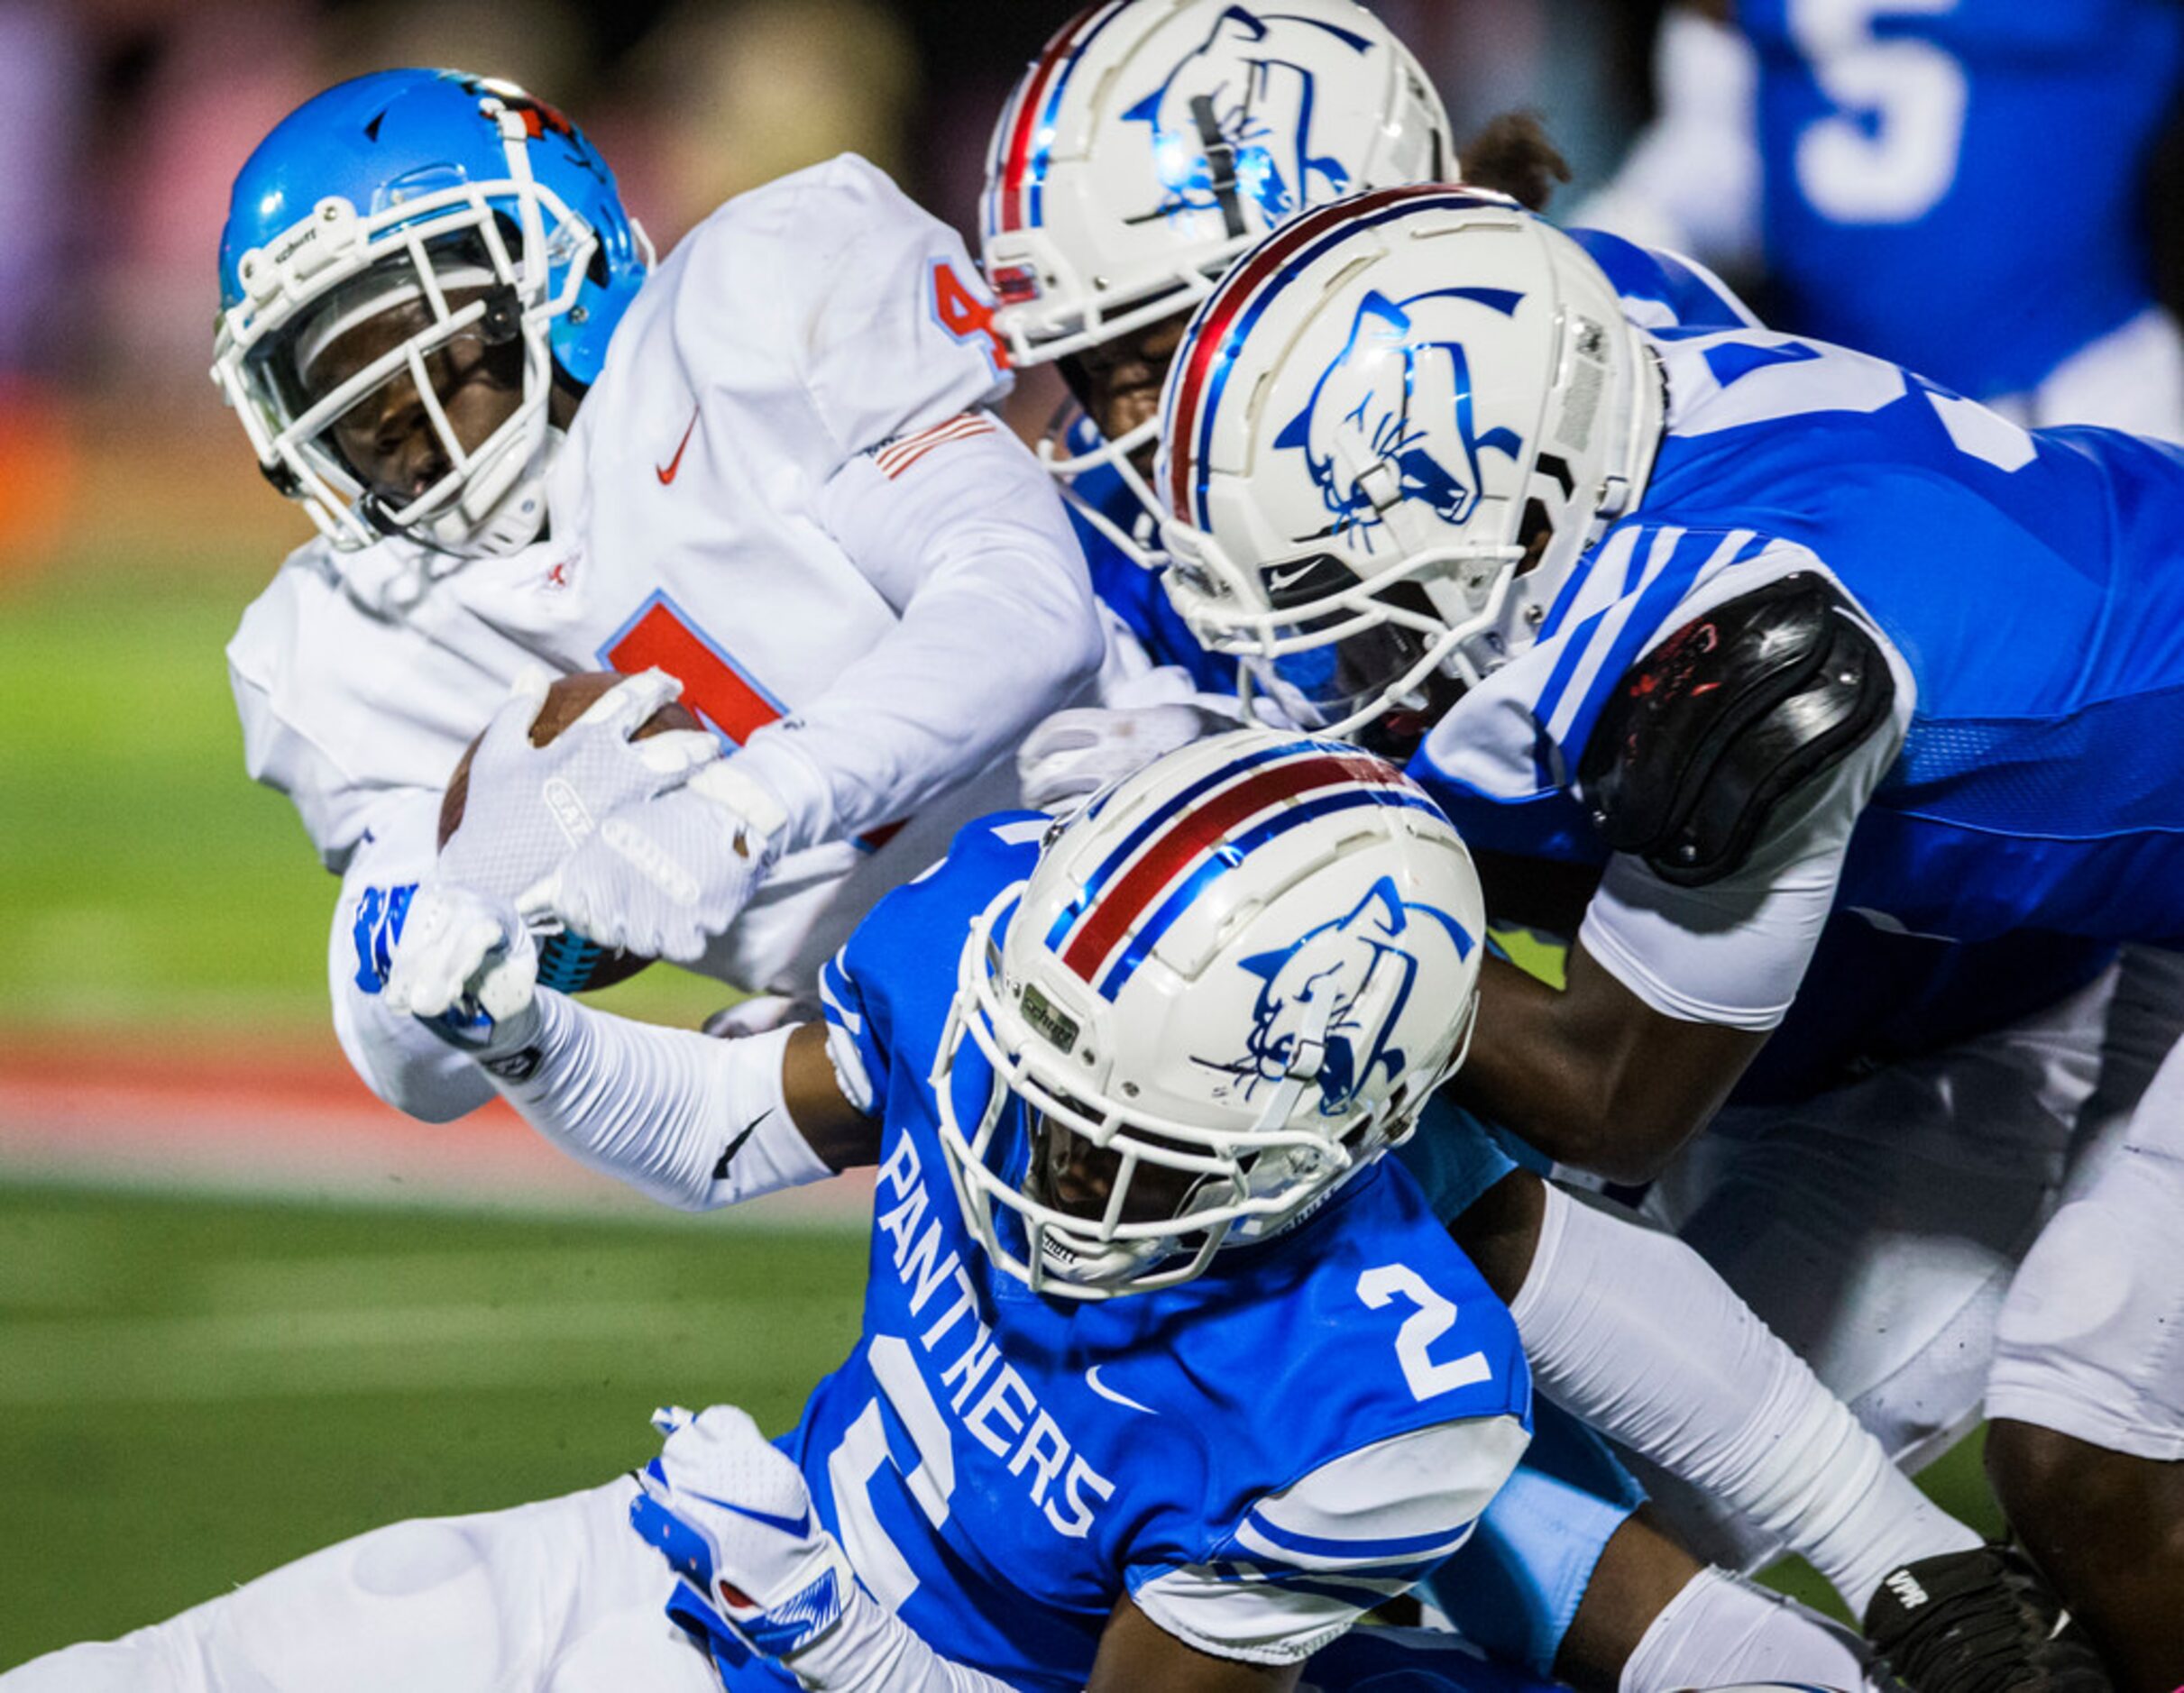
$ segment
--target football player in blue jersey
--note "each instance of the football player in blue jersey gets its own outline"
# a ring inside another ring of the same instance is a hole
[[[1446,119],[1418,65],[1378,18],[1344,0],[1261,14],[1218,0],[1125,0],[1093,5],[1062,29],[1021,78],[994,133],[984,204],[984,261],[1015,364],[1057,363],[1076,398],[1042,451],[1066,488],[1112,634],[1101,709],[1065,711],[1033,730],[1019,757],[1032,803],[1065,802],[1235,716],[1234,657],[1201,646],[1156,586],[1155,500],[1147,480],[1157,433],[1157,395],[1190,308],[1255,236],[1350,188],[1413,179],[1453,158]],[[1534,1564],[1518,1584],[1531,1596],[1527,1626],[1511,1633],[1511,1608],[1458,1619],[1544,1670],[1586,1662],[1578,1593],[1629,1549],[1637,1486],[1608,1462],[1587,1465],[1583,1484],[1525,1472],[1497,1504],[1489,1529],[1531,1515],[1558,1524],[1553,1536],[1510,1536],[1510,1555]],[[1867,989],[1821,997],[1804,1017],[1819,1035],[1779,1046],[1761,1083],[1793,1088],[1877,1045],[1877,1024],[1893,1039],[1926,1038],[1963,1014],[1945,965],[1922,943],[1892,938],[1886,964],[1900,988],[1889,1019]],[[1594,231],[1574,233],[1609,274],[1631,320],[1650,327],[1754,327],[1745,307],[1702,266]],[[1566,170],[1535,120],[1499,119],[1460,148],[1464,180],[1503,188],[1537,208]],[[1435,1186],[1445,1216],[1481,1198],[1464,1227],[1470,1243],[1545,1198],[1503,1160],[1506,1179]],[[1268,139],[1308,132],[1323,169],[1279,197],[1215,190],[1281,168]],[[1249,93],[1215,102],[1205,129],[1160,131],[1147,117],[1185,67],[1206,88]],[[1858,935],[1830,947],[1830,966],[1856,981],[1874,965]]]
[[[1783,1015],[1831,913],[1960,943],[2052,934],[2088,945],[2184,938],[2183,795],[2170,753],[2184,662],[2170,549],[2184,515],[2184,458],[2113,431],[2026,431],[1896,365],[1765,329],[1640,331],[1577,243],[1519,209],[1455,188],[1377,193],[1302,218],[1243,260],[1192,320],[1164,390],[1158,485],[1173,513],[1168,587],[1193,629],[1307,720],[1344,730],[1429,706],[1413,769],[1477,844],[1522,863],[1571,866],[1583,910],[1563,991],[1489,961],[1479,1054],[1457,1092],[1562,1161],[1633,1181],[1655,1175],[1711,1116]],[[1692,1231],[1823,1371],[1890,1350],[1937,1431],[1977,1410],[1949,1399],[1984,1376],[1991,1473],[2012,1519],[2132,1687],[2172,1687],[2184,1655],[2172,1595],[2184,1589],[2184,1357],[2163,1341],[2184,1322],[2170,1240],[2184,1210],[2184,1066],[2161,1066],[2178,1024],[2174,995],[2132,1001],[2108,975],[2006,1030],[1774,1115],[1746,1139],[1702,1147],[1678,1175],[1715,1180]],[[1951,1601],[1916,1567],[1876,1600],[1882,1632]],[[1937,1329],[1920,1309],[1935,1288],[1951,1293]]]
[[[1124,638],[1110,658],[1105,702],[1146,705],[1136,738],[1189,731],[1189,692],[1233,693],[1234,663],[1193,641],[1152,581],[1158,507],[1148,484],[1159,386],[1190,308],[1252,243],[1302,211],[1360,189],[1456,175],[1504,191],[1537,208],[1568,169],[1530,116],[1498,118],[1458,148],[1441,101],[1418,61],[1381,20],[1354,0],[1303,0],[1266,12],[1225,0],[1097,0],[1060,30],[1019,80],[994,129],[982,206],[982,266],[1001,306],[994,319],[1018,369],[1055,364],[1077,401],[1057,421],[1042,453],[1068,491],[1100,600]],[[1603,233],[1588,235],[1641,321],[1750,322],[1742,307],[1702,268]],[[1168,673],[1142,675],[1145,659]]]
[[[2184,88],[2184,12],[2167,0],[1871,0],[1819,6],[1791,0],[1708,0],[1669,8],[1656,59],[1662,112],[1609,187],[1581,206],[1580,218],[1730,267],[1764,269],[1770,322],[1895,361],[2033,426],[2089,422],[2184,440],[2184,337],[2155,299],[2146,233],[2149,154]]]
[[[878,1170],[863,1336],[789,1434],[769,1446],[739,1412],[663,1413],[665,1451],[640,1478],[508,1513],[380,1530],[110,1645],[73,1648],[0,1679],[9,1693],[69,1689],[623,1688],[1262,1688],[1363,1686],[1386,1668],[1326,1655],[1342,1631],[1464,1545],[1529,1439],[1531,1380],[1510,1313],[1383,1148],[1402,1137],[1467,1049],[1482,952],[1482,898],[1462,842],[1418,787],[1356,748],[1258,729],[1188,747],[1123,784],[1068,825],[1019,812],[971,827],[936,871],[886,900],[826,973],[828,1021],[726,1042],[629,1023],[534,988],[535,950],[512,907],[446,883],[418,894],[387,991],[463,1048],[557,1145],[670,1204],[707,1209],[866,1164]],[[1865,1477],[1886,1462],[1754,1322],[1704,1369],[1661,1370],[1656,1331],[1712,1323],[1706,1286],[1662,1290],[1657,1255],[1637,1244],[1560,1307],[1519,1291],[1549,1331],[1599,1317],[1628,1344],[1584,1349],[1599,1385],[1620,1375],[1644,1415],[1674,1432],[1756,1374],[1772,1422],[1698,1437],[1743,1452],[1778,1509],[1858,1534]],[[1853,1648],[1793,1607],[1715,1579],[1609,1597],[1691,1637],[1673,1653],[1648,1636],[1623,1665],[1580,1684],[1653,1693],[1766,1674],[1853,1689],[1871,1686]],[[1436,1650],[1405,1684],[1489,1693],[1545,1685]],[[1783,1450],[1806,1460],[1816,1423],[1854,1461],[1789,1474],[1773,1466]],[[665,1593],[713,1662],[661,1622]]]

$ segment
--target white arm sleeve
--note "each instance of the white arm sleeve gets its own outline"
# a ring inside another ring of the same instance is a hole
[[[1008,1685],[974,1668],[943,1657],[909,1626],[860,1588],[853,1586],[840,1621],[818,1642],[784,1664],[809,1693],[1013,1693]]]
[[[540,991],[541,1028],[532,1047],[491,1066],[493,1083],[539,1133],[578,1161],[666,1205],[688,1211],[712,1210],[833,1175],[791,1119],[784,1093],[783,1056],[797,1024],[733,1040],[639,1023],[579,1006],[563,994]]]
[[[1664,14],[1654,67],[1658,115],[1636,141],[1612,181],[1578,205],[1567,221],[1577,225],[1606,229],[1646,246],[1685,252],[1715,268],[1750,267],[1759,261],[1761,176],[1756,112],[1757,65],[1754,49],[1740,31],[1679,5]]]
[[[1730,875],[1697,888],[1672,885],[1634,856],[1613,857],[1585,914],[1577,938],[1594,958],[1642,1002],[1666,1017],[1764,1032],[1779,1024],[1792,1002],[1833,905],[1842,867],[1859,814],[1897,755],[1911,718],[1916,688],[1908,668],[1891,644],[1867,625],[1890,666],[1895,691],[1894,713],[1827,773],[1785,801],[1746,863]]]
[[[463,1055],[439,1040],[413,1017],[388,1011],[380,993],[395,921],[391,908],[432,868],[436,854],[438,795],[421,792],[384,796],[372,811],[370,826],[348,857],[329,937],[327,963],[334,1025],[342,1049],[361,1078],[383,1101],[414,1118],[429,1122],[447,1122],[472,1112],[492,1097],[490,1084]]]
[[[1688,1245],[1666,1233],[1578,1203],[1552,1186],[1533,1263],[1511,1309],[1541,1391],[1598,1430],[1746,1514],[1811,1560],[1859,1615],[1885,1573],[1906,1560],[1978,1545],[1978,1536],[1926,1499],[1806,1366]]]
[[[1213,1656],[1268,1664],[1299,1663],[1344,1632],[1373,1606],[1407,1590],[1466,1542],[1477,1519],[1512,1472],[1529,1441],[1528,1431],[1513,1417],[1499,1416],[1436,1424],[1344,1454],[1253,1505],[1239,1529],[1203,1564],[1129,1571],[1132,1598],[1150,1620],[1187,1644]]]
[[[1014,436],[993,426],[938,443],[893,478],[869,454],[853,458],[825,488],[821,514],[845,549],[900,614],[901,622],[824,693],[791,717],[757,732],[730,764],[763,782],[788,812],[785,846],[803,846],[901,819],[1012,751],[1033,724],[1080,694],[1098,669],[1105,645],[1083,558],[1051,482]]]

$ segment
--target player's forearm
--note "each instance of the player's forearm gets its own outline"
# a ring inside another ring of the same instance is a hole
[[[1691,1248],[1672,1237],[1582,1204],[1550,1187],[1532,1265],[1511,1306],[1540,1389],[1601,1432],[1742,1512],[1812,1561],[1860,1614],[1884,1574],[1904,1561],[1978,1544],[1978,1537],[1925,1499],[1840,1402]]]
[[[938,446],[896,481],[860,458],[830,484],[824,512],[839,538],[880,591],[901,609],[901,620],[830,687],[783,724],[759,731],[734,760],[778,794],[789,816],[785,846],[809,845],[901,819],[1011,752],[1034,723],[1080,696],[1097,672],[1105,645],[1083,559],[1052,487],[1021,444],[995,432]]]
[[[887,1611],[859,1588],[853,1588],[840,1622],[818,1642],[784,1663],[808,1693],[1012,1693],[1007,1685],[980,1670],[945,1657],[898,1617]]]
[[[720,1040],[592,1011],[558,993],[540,991],[538,1035],[523,1051],[487,1067],[493,1083],[539,1133],[576,1160],[667,1205],[687,1210],[711,1210],[822,1178],[833,1173],[800,1130],[789,1109],[784,1087],[784,1059],[794,1028],[735,1040]]]
[[[1501,959],[1487,961],[1477,1026],[1465,1065],[1450,1086],[1464,1106],[1507,1126],[1561,1163],[1628,1181],[1649,1180],[1710,1119],[1765,1039],[1763,1034],[1664,1018],[1624,990],[1578,946],[1570,954],[1569,987],[1558,992]]]

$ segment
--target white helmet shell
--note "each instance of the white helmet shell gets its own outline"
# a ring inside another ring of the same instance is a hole
[[[1283,703],[1335,733],[1357,728],[1406,696],[1436,669],[1473,682],[1527,644],[1577,559],[1640,492],[1662,430],[1663,393],[1656,359],[1600,268],[1567,236],[1500,195],[1430,184],[1364,195],[1300,218],[1242,260],[1190,323],[1163,389],[1157,490],[1168,509],[1169,594],[1201,642],[1247,659],[1262,682],[1304,668],[1283,662],[1382,630],[1381,672],[1329,676],[1326,699]]]
[[[1002,305],[996,320],[1019,365],[1063,357],[1195,305],[1243,251],[1299,212],[1375,186],[1437,178],[1456,170],[1446,115],[1430,82],[1408,50],[1372,13],[1353,0],[1110,0],[1089,7],[1060,31],[1021,78],[996,129],[989,152],[982,224],[984,269]]]
[[[1393,767],[1351,746],[1256,728],[1210,738],[1164,757],[1095,801],[1051,837],[1030,879],[999,896],[971,929],[934,1075],[943,1147],[968,1224],[999,1265],[1038,1290],[1083,1299],[1174,1284],[1201,1274],[1221,1246],[1261,1239],[1297,1220],[1411,1127],[1428,1096],[1463,1059],[1475,1008],[1485,914],[1467,850],[1432,801]],[[1038,1178],[1040,1136],[1081,1135],[1113,1160],[1102,1214],[1062,1208]],[[956,1072],[975,1046],[993,1079],[964,1111]]]

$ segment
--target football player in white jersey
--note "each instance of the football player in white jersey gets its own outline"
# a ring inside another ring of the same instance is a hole
[[[343,878],[328,954],[337,1033],[374,1091],[418,1117],[450,1119],[488,1096],[481,1079],[375,998],[409,888],[433,865],[439,794],[459,754],[526,670],[665,669],[731,752],[693,782],[631,764],[571,808],[489,781],[468,797],[503,879],[534,884],[579,842],[593,850],[561,865],[555,909],[596,942],[690,959],[734,984],[810,996],[818,968],[877,894],[931,860],[960,821],[1011,797],[1006,758],[1026,727],[1077,692],[1097,663],[1100,638],[1080,554],[1047,478],[988,410],[1010,383],[981,281],[957,239],[861,159],[847,155],[730,201],[656,265],[601,156],[561,113],[509,86],[443,70],[390,70],[330,88],[279,124],[239,174],[223,243],[216,380],[243,421],[267,476],[318,525],[246,615],[228,653],[251,773],[292,798],[323,863]]]

